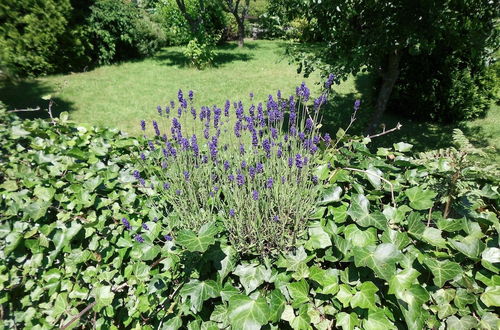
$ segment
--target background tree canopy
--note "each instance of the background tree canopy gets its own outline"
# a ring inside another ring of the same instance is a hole
[[[492,54],[498,47],[498,29],[495,25],[499,10],[498,2],[483,0],[441,1],[428,0],[424,1],[395,0],[385,1],[368,0],[347,1],[279,0],[272,4],[273,10],[289,19],[304,17],[313,27],[317,40],[324,43],[313,56],[304,57],[299,47],[295,59],[300,63],[306,75],[326,62],[329,70],[343,76],[357,73],[361,68],[377,73],[380,80],[371,129],[375,127],[388,105],[393,108],[411,115],[443,121],[450,121],[475,118],[485,113],[493,96],[493,71],[490,67]]]

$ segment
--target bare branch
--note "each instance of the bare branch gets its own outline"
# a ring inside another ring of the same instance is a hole
[[[385,130],[385,126],[382,132],[377,134],[367,136],[369,139],[385,135],[386,134],[388,134],[397,130],[400,130],[402,126],[399,122],[398,122],[396,126],[394,128],[387,130]]]
[[[10,113],[19,112],[29,112],[38,111],[42,109],[40,107],[36,107],[36,108],[17,109],[6,111]]]

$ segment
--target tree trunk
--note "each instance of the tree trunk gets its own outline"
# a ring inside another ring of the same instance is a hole
[[[241,23],[238,23],[238,45],[239,47],[243,47],[244,45],[244,41],[245,33],[244,24],[242,20]]]
[[[382,83],[378,95],[375,107],[375,111],[370,122],[367,130],[367,134],[370,135],[374,133],[385,111],[391,94],[396,81],[399,75],[399,66],[401,55],[402,54],[397,50],[387,56],[386,63],[383,65],[381,74],[382,78]]]

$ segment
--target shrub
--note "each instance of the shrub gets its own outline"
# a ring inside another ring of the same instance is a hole
[[[39,75],[51,72],[56,68],[53,59],[58,49],[58,43],[64,32],[71,9],[69,0],[22,1],[8,0],[2,2],[0,9],[0,61],[4,71],[25,76]]]
[[[187,99],[179,90],[178,105],[171,105],[165,111],[168,120],[171,112],[178,108],[178,113],[172,113],[173,118],[171,124],[164,123],[161,131],[157,121],[153,121],[156,139],[149,141],[149,148],[141,154],[148,177],[146,182],[136,173],[142,184],[152,187],[156,205],[171,205],[177,221],[172,222],[172,227],[198,231],[203,226],[221,217],[224,227],[228,230],[231,243],[238,251],[263,255],[291,249],[304,231],[308,217],[314,208],[319,178],[313,172],[322,138],[317,131],[320,106],[326,102],[327,94],[321,95],[314,103],[314,109],[301,104],[309,100],[309,90],[304,84],[296,90],[298,95],[283,99],[279,92],[277,97],[270,96],[265,106],[253,103],[245,113],[242,102],[235,102],[233,109],[228,99],[222,111],[219,107],[195,109],[192,90]],[[193,120],[193,124],[183,128],[181,124]],[[171,131],[167,140],[166,130],[170,125]],[[203,129],[203,134],[192,134]]]
[[[153,54],[161,44],[163,37],[157,25],[146,16],[146,12],[141,12],[132,2],[128,2],[121,0],[98,0],[91,8],[91,14],[87,23],[89,27],[90,41],[94,49],[94,56],[99,64],[108,64],[114,61],[149,55]]]
[[[191,65],[199,69],[203,69],[209,66],[211,66],[216,55],[214,44],[210,40],[200,41],[196,38],[188,42],[188,44],[184,50],[184,54],[189,60]]]

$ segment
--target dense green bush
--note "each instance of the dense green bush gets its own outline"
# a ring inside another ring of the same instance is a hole
[[[63,326],[84,309],[72,326],[104,328],[187,329],[257,329],[264,325],[268,328],[319,329],[393,329],[398,328],[497,329],[499,324],[496,308],[500,307],[500,252],[498,240],[499,222],[497,215],[500,200],[498,168],[481,168],[468,159],[470,154],[479,153],[458,130],[455,134],[456,147],[411,157],[408,153],[412,146],[403,142],[370,154],[367,139],[350,138],[340,129],[331,148],[323,150],[316,164],[318,179],[323,182],[313,213],[305,224],[307,230],[294,249],[275,258],[241,255],[228,243],[228,234],[220,221],[202,226],[199,232],[171,230],[169,218],[155,212],[150,200],[142,197],[150,189],[137,182],[132,173],[139,166],[135,157],[141,144],[148,148],[147,140],[127,137],[115,130],[95,128],[71,123],[64,112],[54,125],[44,120],[22,121],[1,109],[0,115],[0,298],[3,327],[45,329]]]
[[[91,8],[91,13],[87,23],[88,24],[89,36],[90,42],[93,48],[93,54],[99,64],[108,64],[116,60],[120,60],[137,57],[151,55],[161,46],[163,38],[162,30],[158,27],[156,23],[148,18],[146,13],[139,10],[132,2],[128,2],[121,0],[98,0]]]
[[[184,54],[189,60],[191,65],[199,69],[203,69],[211,65],[216,55],[215,48],[215,44],[209,40],[203,40],[201,41],[195,38],[188,43],[184,50]]]
[[[5,0],[0,5],[0,69],[14,74],[29,75],[38,75],[54,71],[56,67],[54,57],[58,50],[58,44],[64,34],[71,8],[70,0],[31,0],[27,1]]]
[[[469,56],[463,58],[452,54],[444,54],[445,50],[434,52],[430,55],[409,56],[407,62],[402,65],[399,84],[395,86],[394,96],[389,104],[389,109],[398,113],[404,112],[408,116],[423,119],[431,119],[446,123],[464,120],[469,120],[485,116],[495,96],[495,91],[500,82],[498,73],[494,70],[498,67],[498,63],[486,66],[482,63],[483,59]]]

